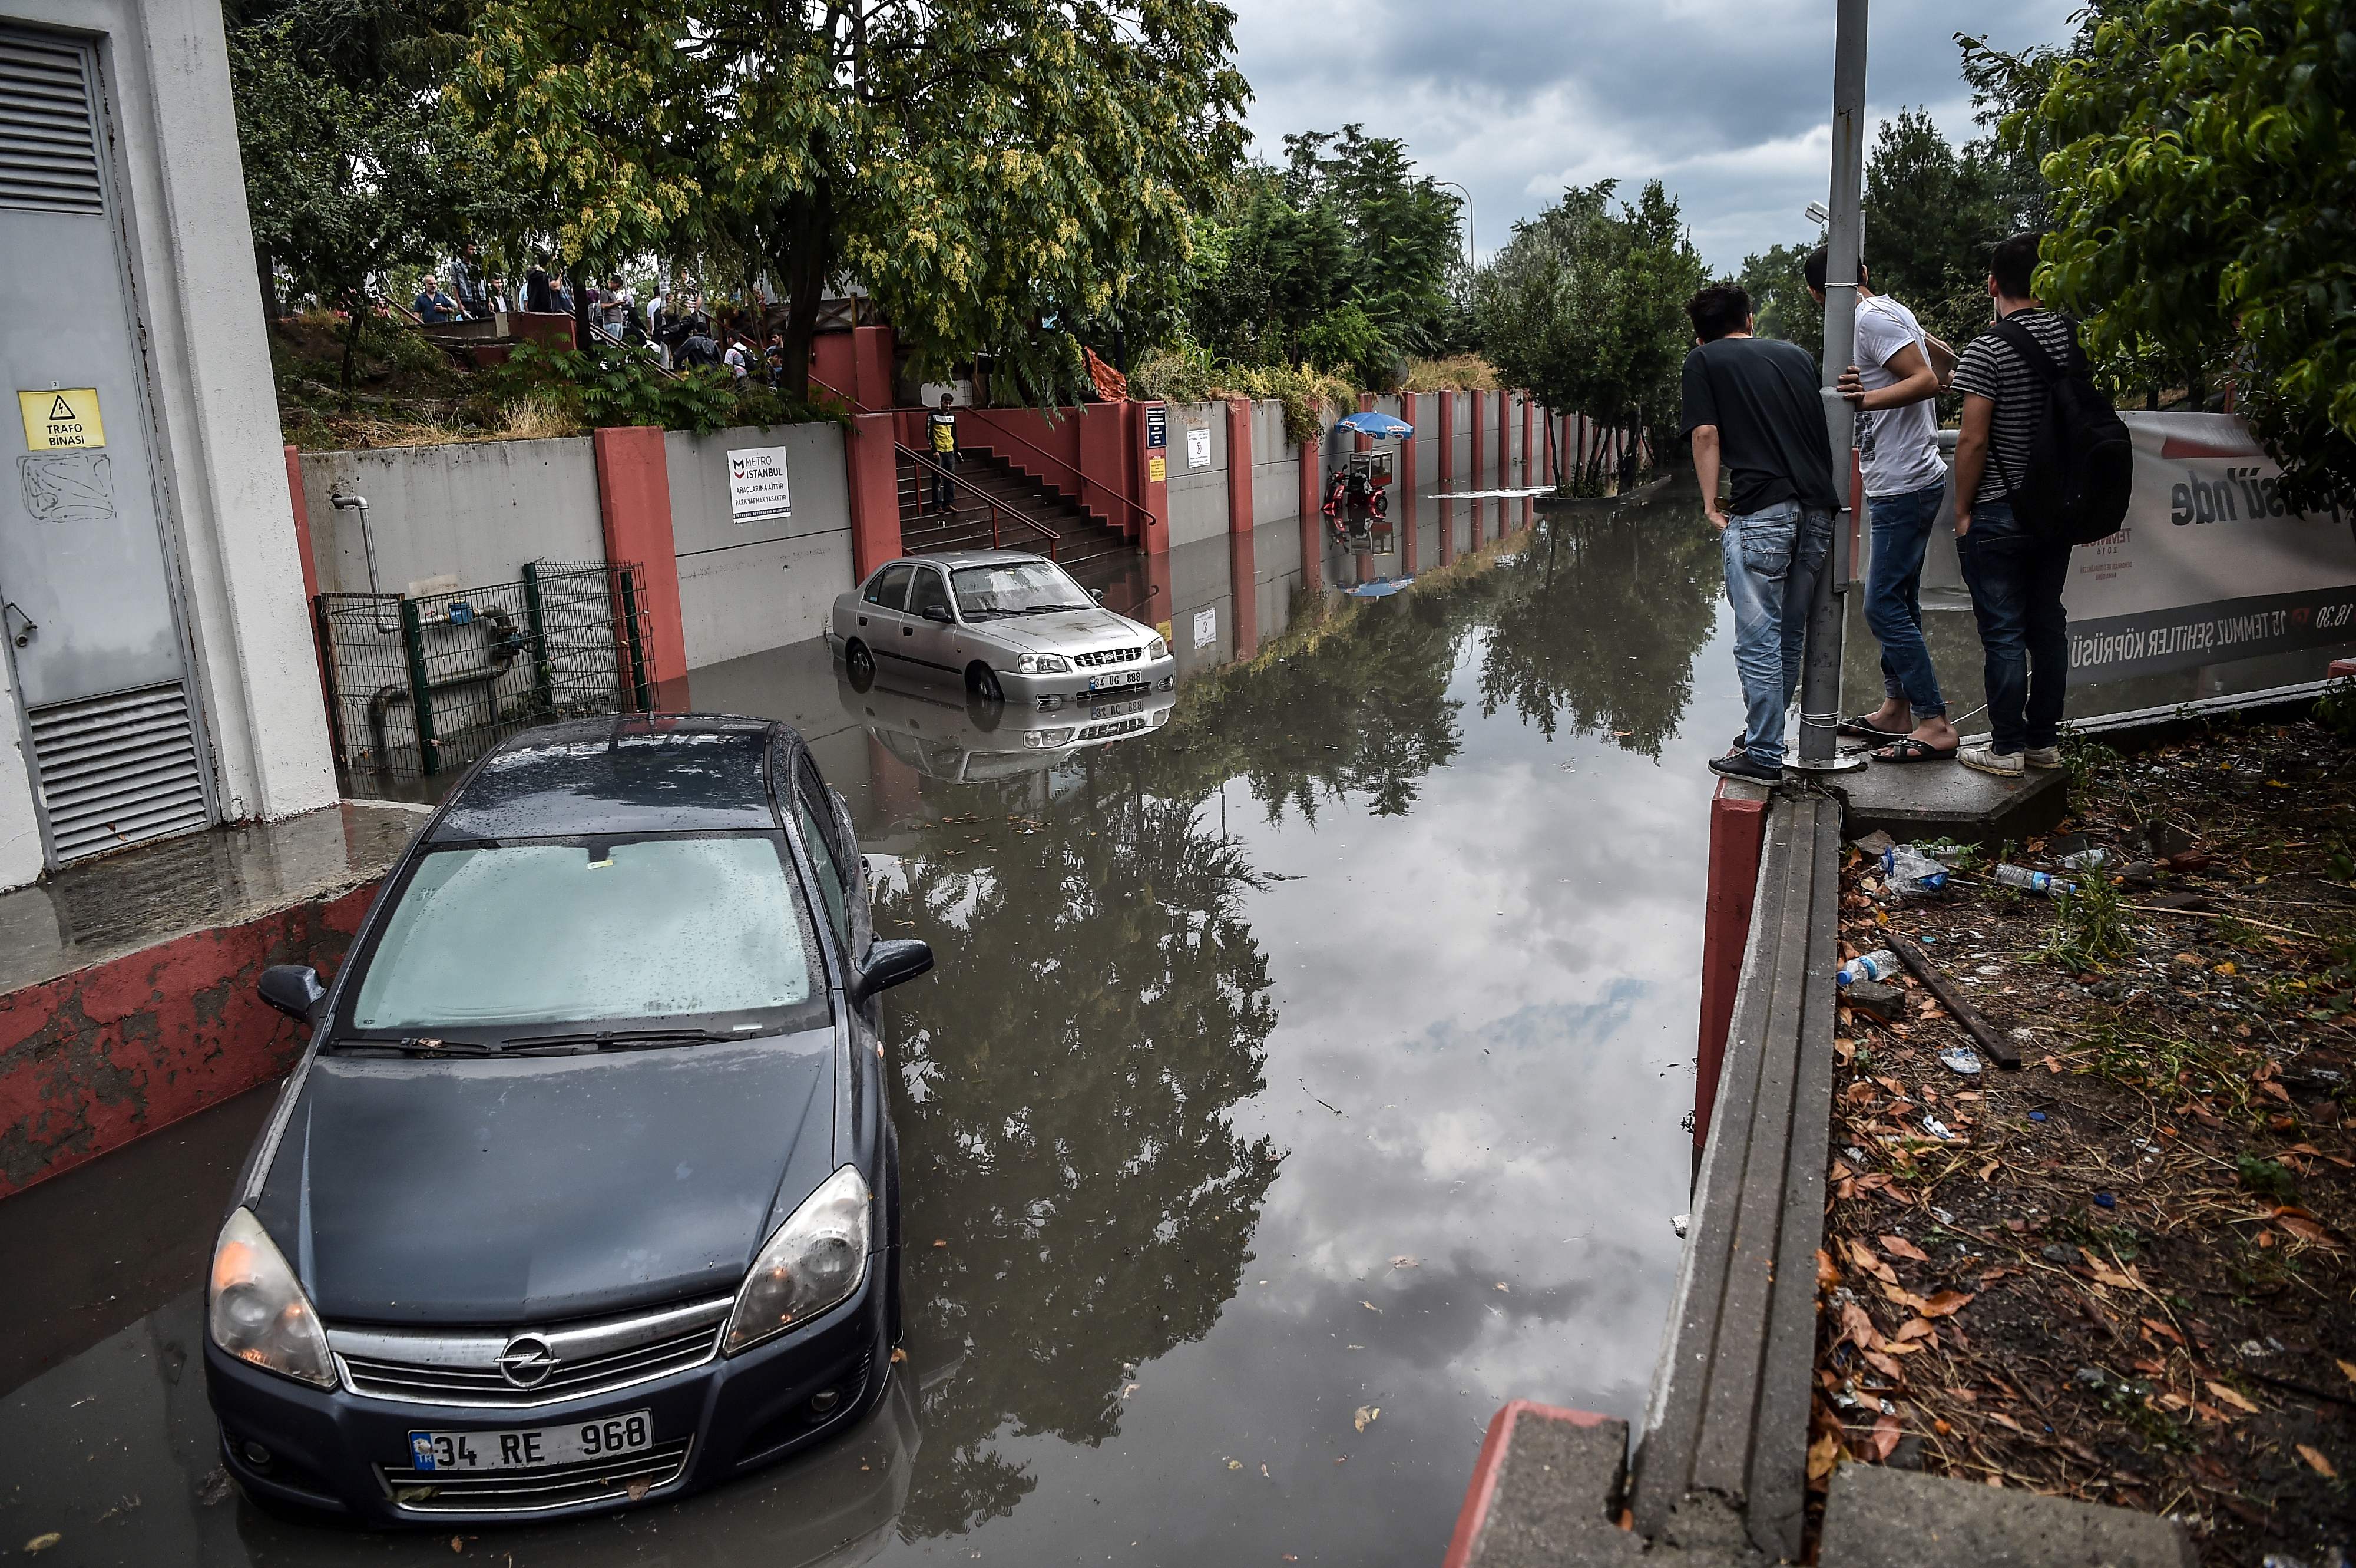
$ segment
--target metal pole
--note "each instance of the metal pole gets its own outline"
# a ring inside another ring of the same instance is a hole
[[[1802,689],[1802,721],[1796,767],[1804,770],[1828,771],[1864,765],[1863,757],[1843,760],[1837,744],[1851,516],[1848,482],[1855,421],[1848,404],[1834,390],[1838,375],[1852,361],[1861,238],[1868,0],[1837,0],[1832,131],[1832,174],[1821,385],[1832,467],[1841,501],[1833,524],[1833,553],[1816,577],[1809,608]]]

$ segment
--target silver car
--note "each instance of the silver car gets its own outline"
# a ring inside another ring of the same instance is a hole
[[[1036,712],[1133,699],[1174,687],[1174,660],[1163,639],[1143,625],[1104,608],[1054,562],[1032,553],[1004,551],[969,551],[900,558],[879,567],[863,584],[836,599],[828,638],[854,686],[864,688],[881,669],[957,681],[983,704],[1016,704]]]

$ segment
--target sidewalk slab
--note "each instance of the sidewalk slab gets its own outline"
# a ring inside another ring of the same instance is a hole
[[[1871,764],[1862,769],[1822,776],[1826,787],[1844,802],[1846,837],[1852,840],[1879,829],[1900,842],[1945,837],[1995,850],[2008,841],[2019,844],[2051,831],[2068,811],[2066,774],[2059,770],[2032,770],[2017,779],[1999,779],[1949,761],[1900,766]]]
[[[2159,1516],[1865,1464],[1845,1464],[1833,1476],[1824,1519],[1819,1560],[1822,1568],[2197,1568],[2198,1555],[2181,1528]]]

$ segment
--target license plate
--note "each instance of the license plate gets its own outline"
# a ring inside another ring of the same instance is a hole
[[[1138,683],[1138,678],[1134,672],[1126,671],[1095,675],[1088,678],[1088,689],[1093,692],[1115,689]]]
[[[1142,699],[1132,699],[1127,701],[1106,703],[1092,709],[1092,716],[1098,718],[1114,718],[1133,715],[1141,712],[1145,704]]]
[[[419,1473],[525,1469],[573,1463],[639,1451],[653,1446],[651,1412],[642,1410],[585,1422],[537,1428],[481,1431],[411,1431],[408,1435],[412,1466]]]

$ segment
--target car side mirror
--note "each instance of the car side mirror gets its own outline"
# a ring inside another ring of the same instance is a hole
[[[275,965],[265,968],[259,977],[257,991],[264,1003],[278,1011],[303,1022],[312,1021],[327,993],[316,969],[305,965]]]
[[[935,961],[929,944],[920,940],[900,939],[876,941],[872,945],[866,961],[853,977],[851,989],[853,1004],[864,1003],[871,996],[931,972]]]
[[[948,624],[952,623],[954,618],[948,606],[937,603],[927,604],[921,613],[926,620]]]
[[[1106,591],[1100,587],[1090,590],[1093,599],[1099,605],[1103,605],[1106,596]]]

